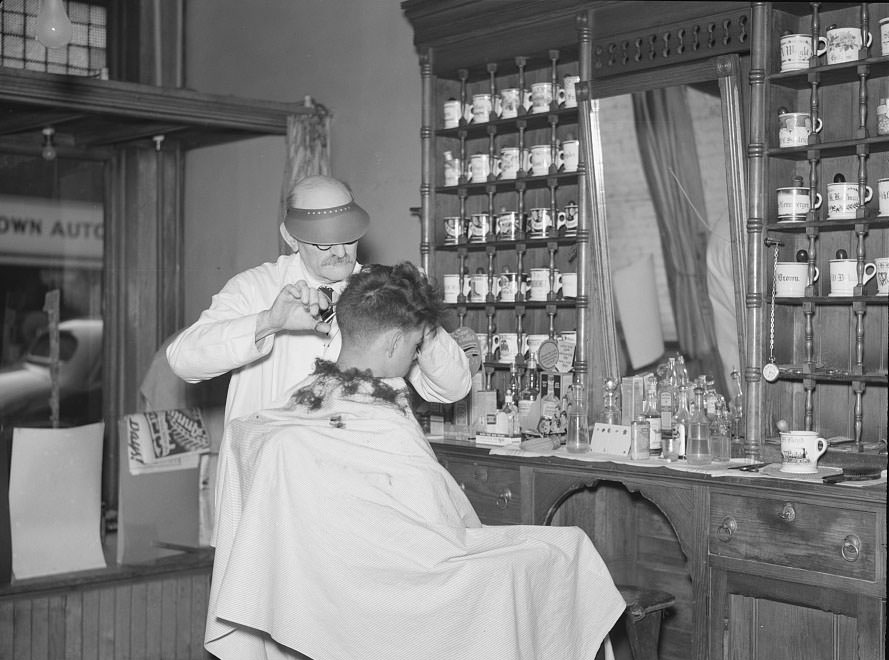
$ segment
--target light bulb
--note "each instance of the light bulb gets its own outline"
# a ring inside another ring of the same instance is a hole
[[[66,12],[61,0],[43,0],[37,18],[35,35],[38,42],[47,48],[60,48],[66,46],[72,39],[73,27]]]
[[[41,154],[44,160],[50,161],[56,159],[57,153],[53,143],[54,129],[50,127],[46,127],[42,131],[44,138],[43,146]]]

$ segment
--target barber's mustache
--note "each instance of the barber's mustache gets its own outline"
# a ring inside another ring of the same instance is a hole
[[[352,256],[347,254],[340,257],[341,256],[332,255],[323,260],[322,266],[334,266],[348,264],[353,264],[355,260]]]

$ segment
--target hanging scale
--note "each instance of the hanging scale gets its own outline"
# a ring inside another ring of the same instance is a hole
[[[778,378],[780,370],[776,363],[774,352],[775,303],[776,291],[776,273],[779,254],[779,242],[774,240],[774,251],[773,281],[770,305],[769,334],[769,355],[768,362],[762,367],[762,374],[765,380],[769,382],[775,382]]]

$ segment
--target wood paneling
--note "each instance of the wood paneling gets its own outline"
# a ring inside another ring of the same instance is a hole
[[[112,584],[45,595],[22,594],[0,599],[0,660],[211,660],[211,656],[202,649],[211,568],[120,584]]]

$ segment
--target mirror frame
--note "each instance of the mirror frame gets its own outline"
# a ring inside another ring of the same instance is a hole
[[[590,300],[589,313],[591,379],[595,387],[606,378],[620,379],[621,369],[612,291],[612,273],[608,239],[599,100],[604,98],[678,85],[717,81],[720,89],[724,145],[737,330],[739,343],[739,373],[744,374],[746,362],[746,297],[747,261],[745,249],[747,188],[740,90],[740,58],[736,53],[657,69],[623,74],[613,78],[592,79],[578,83],[577,91],[580,113],[582,155],[587,171],[586,183],[590,238]]]

